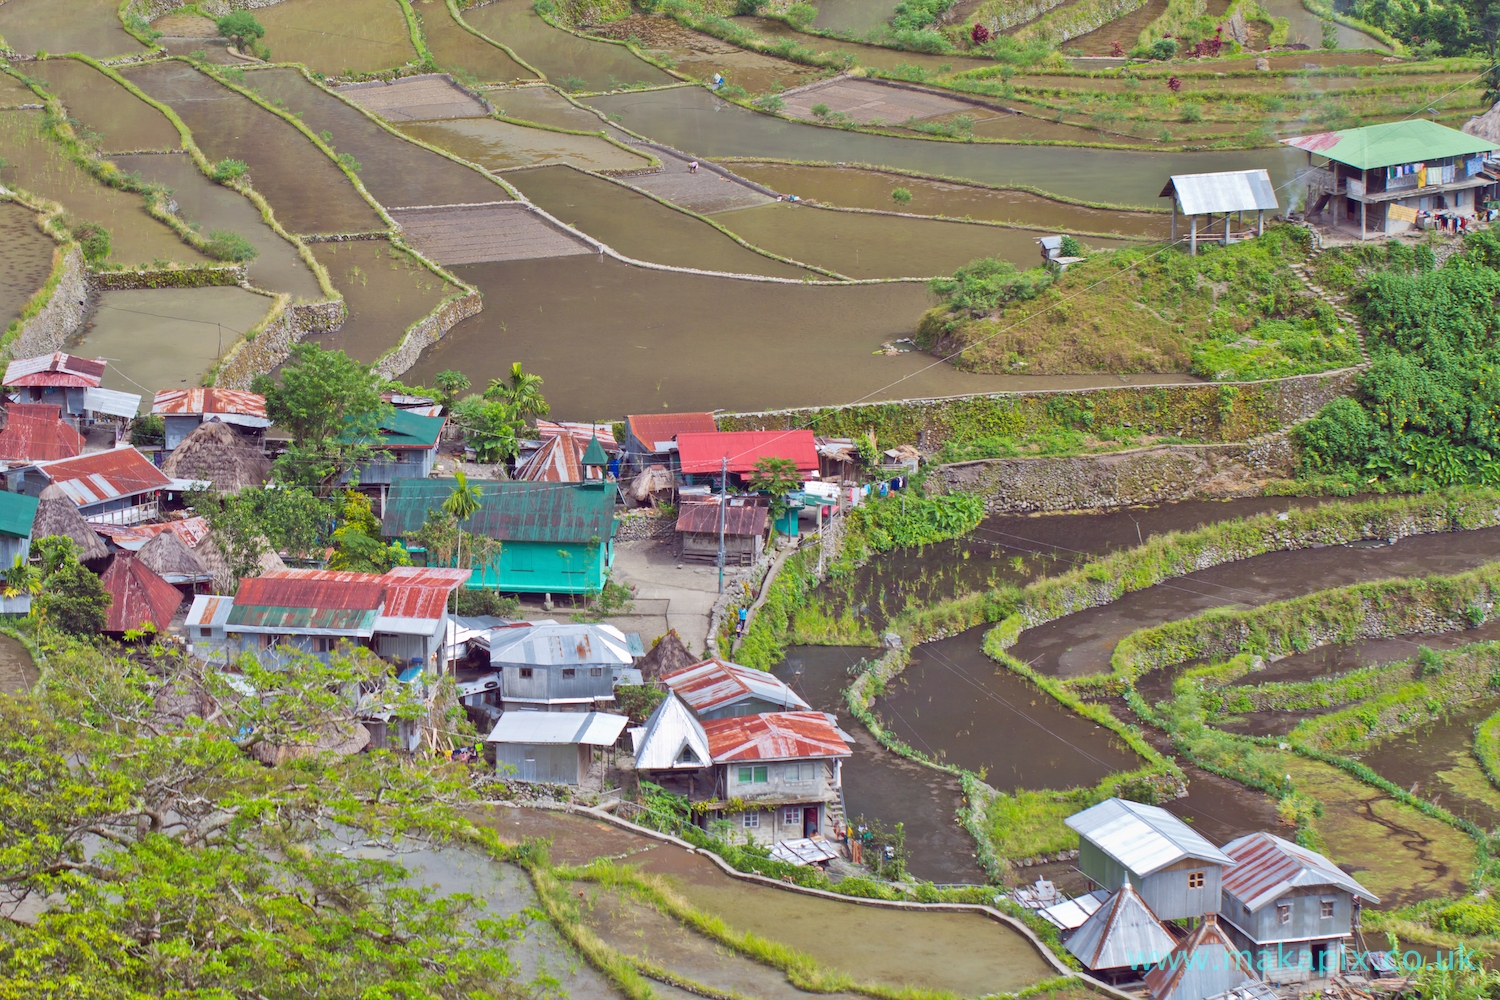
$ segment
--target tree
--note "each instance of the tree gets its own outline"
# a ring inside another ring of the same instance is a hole
[[[439,391],[439,400],[447,411],[451,412],[460,393],[470,388],[471,383],[467,376],[461,372],[452,370],[445,370],[434,377],[435,384]]]
[[[279,382],[267,374],[256,377],[251,388],[266,397],[267,412],[272,421],[292,434],[292,442],[286,453],[277,459],[274,468],[277,481],[289,485],[310,487],[324,495],[361,463],[375,456],[381,421],[391,412],[391,407],[380,398],[386,381],[369,366],[353,360],[342,351],[326,351],[316,344],[303,342],[292,347],[290,361],[282,368]]]
[[[250,12],[241,10],[232,12],[217,21],[216,26],[221,36],[230,39],[242,52],[265,35],[265,29]]]
[[[550,411],[550,407],[541,394],[542,379],[539,375],[525,373],[520,362],[514,362],[508,376],[504,379],[492,379],[484,394],[486,400],[509,402],[521,418],[546,416]]]
[[[237,579],[259,575],[261,557],[269,552],[285,552],[295,556],[310,555],[330,545],[337,520],[336,505],[302,487],[253,490],[227,495],[209,491],[193,491],[187,501],[196,513],[206,518],[213,531],[213,539]]]
[[[498,463],[515,455],[518,450],[518,433],[525,425],[514,404],[506,400],[490,400],[472,394],[457,405],[454,411],[455,422],[475,450],[478,460],[483,463]]]
[[[754,490],[769,494],[772,499],[771,506],[773,517],[779,517],[787,510],[786,493],[802,489],[802,478],[793,460],[769,456],[757,459],[748,485]]]
[[[339,525],[333,532],[334,552],[327,563],[329,569],[380,574],[397,565],[410,565],[409,555],[399,542],[388,543],[383,540],[381,523],[374,515],[369,498],[353,489],[344,494]]]
[[[41,561],[40,595],[34,603],[34,612],[42,622],[67,633],[80,636],[98,636],[104,629],[112,600],[97,576],[79,562],[75,542],[65,536],[48,536],[33,542],[31,556]]]
[[[464,471],[460,469],[455,471],[455,486],[442,505],[443,512],[454,519],[456,525],[460,529],[458,539],[458,561],[462,565],[462,528],[481,507],[479,489],[470,484]],[[454,613],[457,614],[457,595],[455,590],[454,605]]]

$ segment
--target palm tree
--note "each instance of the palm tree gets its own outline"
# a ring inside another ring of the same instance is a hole
[[[508,377],[492,379],[484,395],[486,399],[509,402],[521,417],[545,417],[550,411],[550,406],[542,396],[541,387],[543,380],[540,376],[524,372],[520,362],[514,362]]]
[[[455,487],[442,505],[443,511],[453,517],[458,526],[458,549],[457,562],[461,566],[461,554],[463,527],[481,507],[479,487],[470,484],[464,471],[460,469],[455,472]],[[457,615],[457,588],[454,590],[454,614]]]

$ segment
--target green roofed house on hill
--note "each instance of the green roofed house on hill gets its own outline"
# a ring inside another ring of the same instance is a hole
[[[39,505],[39,499],[19,493],[0,491],[0,571],[6,570],[15,565],[18,558],[24,562],[29,556],[33,525]],[[31,600],[30,595],[23,594],[13,597],[0,596],[0,614],[25,614],[29,612]]]
[[[1297,178],[1307,189],[1308,215],[1323,212],[1325,220],[1363,238],[1399,233],[1417,227],[1419,218],[1473,219],[1476,211],[1495,195],[1500,169],[1489,161],[1499,146],[1487,140],[1421,118],[1280,140],[1307,153],[1309,168]]]
[[[466,531],[501,542],[500,554],[482,566],[474,566],[467,587],[517,593],[568,594],[598,593],[603,587],[613,562],[614,485],[598,480],[576,483],[470,480],[479,492],[479,510],[463,525]],[[383,528],[386,537],[403,541],[422,526],[430,511],[440,509],[457,484],[452,478],[394,480],[386,501]]]

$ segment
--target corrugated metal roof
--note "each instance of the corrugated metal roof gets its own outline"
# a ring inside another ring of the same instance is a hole
[[[165,631],[183,600],[182,593],[158,575],[128,551],[120,551],[99,580],[112,599],[107,616],[105,631],[120,632],[138,628],[148,620],[160,631]]]
[[[81,454],[84,444],[83,436],[61,418],[61,406],[56,404],[10,402],[5,405],[7,420],[4,429],[0,431],[0,459],[11,461],[51,461],[75,457]]]
[[[92,525],[95,531],[108,537],[117,547],[137,550],[148,541],[163,532],[171,532],[177,535],[191,548],[195,548],[209,533],[208,521],[199,515],[181,520],[175,520],[162,523],[130,526],[104,525]]]
[[[1095,890],[1070,900],[1065,900],[1037,910],[1037,914],[1062,930],[1072,930],[1081,926],[1111,897],[1102,890]]]
[[[1379,903],[1379,899],[1323,855],[1264,832],[1257,832],[1237,839],[1224,846],[1224,852],[1236,862],[1235,867],[1223,875],[1222,888],[1232,894],[1253,911],[1257,911],[1295,888],[1336,887],[1370,903]]]
[[[1202,980],[1211,980],[1219,988],[1211,990],[1214,994],[1236,987],[1245,982],[1254,980],[1254,975],[1245,957],[1241,955],[1217,923],[1217,914],[1210,913],[1203,915],[1203,921],[1176,950],[1146,973],[1144,980],[1154,1000],[1201,1000],[1208,992],[1182,997],[1172,996],[1188,970],[1194,971],[1197,985],[1203,985]]]
[[[0,534],[23,539],[31,534],[40,500],[26,495],[7,491],[0,491]]]
[[[564,543],[601,543],[613,535],[615,489],[595,486],[505,481],[470,481],[480,494],[480,510],[466,523],[465,530],[501,541]],[[383,529],[387,537],[397,537],[421,528],[429,510],[440,508],[455,487],[454,479],[395,479],[388,495]]]
[[[778,678],[768,672],[756,670],[715,658],[711,658],[662,676],[660,680],[699,715],[752,696],[794,710],[810,710],[810,706]]]
[[[629,720],[626,716],[599,712],[578,713],[566,712],[510,711],[502,714],[487,738],[487,742],[522,744],[564,744],[598,746],[611,746],[616,742]]]
[[[142,398],[141,394],[132,393],[96,387],[85,388],[83,404],[86,411],[133,418],[138,415]]]
[[[1278,206],[1274,187],[1265,168],[1248,170],[1182,175],[1173,175],[1161,193],[1161,197],[1171,197],[1174,193],[1185,214],[1192,215],[1261,210],[1275,211]]]
[[[513,478],[518,481],[537,482],[572,483],[581,482],[585,479],[582,461],[582,448],[572,436],[565,434],[558,434],[545,438],[540,447],[517,466]]]
[[[626,419],[628,432],[657,453],[667,451],[664,446],[672,442],[681,433],[713,433],[718,430],[712,414],[705,412],[684,413],[641,414],[629,415]]]
[[[1436,160],[1493,151],[1500,147],[1489,141],[1436,123],[1424,118],[1413,118],[1400,121],[1283,139],[1282,143],[1360,169],[1365,169]]]
[[[379,576],[360,573],[319,570],[283,569],[243,580],[235,597],[235,605],[226,624],[233,626],[290,631],[312,629],[356,633],[371,632],[384,596],[384,585]]]
[[[404,450],[423,450],[436,446],[446,418],[425,416],[407,410],[392,409],[380,423],[380,439],[376,446],[381,449]]]
[[[153,400],[152,413],[158,415],[186,415],[231,414],[263,419],[267,417],[265,398],[258,394],[243,391],[212,388],[160,390],[156,393]]]
[[[681,469],[685,473],[716,473],[720,471],[722,460],[728,458],[728,472],[741,474],[753,472],[757,461],[765,457],[783,458],[793,461],[799,471],[813,471],[819,468],[817,449],[812,431],[804,430],[750,431],[704,433],[678,433],[677,440]]]
[[[1066,947],[1090,970],[1116,969],[1156,962],[1171,953],[1177,941],[1160,922],[1140,897],[1128,880],[1106,903],[1098,908],[1066,942]]]
[[[378,631],[405,631],[397,620],[408,622],[434,622],[441,618],[452,591],[467,581],[471,574],[471,570],[457,569],[409,567],[395,567],[380,578],[385,584],[385,593],[381,616],[375,625]]]
[[[669,693],[653,712],[645,725],[631,730],[637,770],[701,769],[712,763],[708,740],[703,727],[690,710],[675,694]]]
[[[769,519],[769,507],[744,503],[737,504],[731,499],[724,507],[724,530],[727,535],[746,536],[758,536],[765,533]],[[707,533],[719,532],[720,503],[683,503],[679,509],[679,516],[675,528],[676,532]]]
[[[83,506],[117,497],[130,496],[168,487],[170,479],[132,446],[51,462],[39,463],[37,467],[52,483],[58,486],[76,505]]]
[[[54,352],[50,354],[14,360],[8,364],[2,383],[7,387],[96,387],[100,385],[106,365],[105,359],[88,359],[74,356],[64,352]]]
[[[188,627],[222,626],[227,621],[234,604],[234,598],[220,595],[198,595],[193,598],[192,604],[184,623]]]
[[[494,629],[490,637],[491,665],[567,666],[591,665],[630,666],[633,662],[628,643],[623,633],[614,626],[588,623],[548,624],[519,623]]]
[[[603,448],[609,452],[616,452],[620,448],[615,439],[612,424],[606,423],[593,424],[561,421],[550,421],[538,419],[536,423],[537,436],[545,440],[557,436],[570,436],[581,448],[586,448],[591,440],[598,440]]]
[[[1124,867],[1139,876],[1145,876],[1184,859],[1195,859],[1230,866],[1234,861],[1174,815],[1161,808],[1117,798],[1111,798],[1065,819],[1066,824]]]
[[[831,717],[825,713],[804,711],[772,713],[708,720],[702,724],[714,763],[760,760],[778,760],[849,756],[851,752]]]
[[[795,838],[777,842],[771,849],[771,857],[790,864],[801,866],[829,861],[841,856],[838,851],[824,837],[818,836],[811,838]]]

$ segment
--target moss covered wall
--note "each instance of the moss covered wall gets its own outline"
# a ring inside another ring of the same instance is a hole
[[[283,305],[281,312],[258,330],[253,330],[255,336],[240,340],[219,366],[212,384],[222,388],[247,390],[256,375],[270,372],[288,358],[292,346],[311,332],[322,332],[338,329],[347,314],[342,299],[320,303]]]
[[[68,339],[82,323],[88,311],[87,301],[89,293],[87,273],[81,250],[75,243],[63,252],[58,279],[46,304],[33,316],[24,322],[14,340],[7,345],[9,358],[29,357],[61,350]]]

